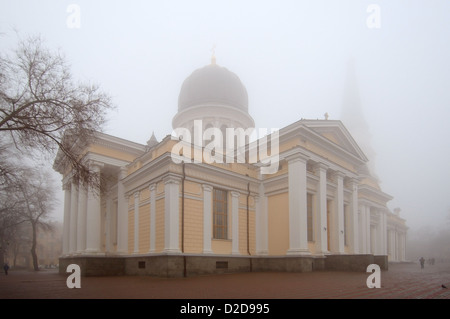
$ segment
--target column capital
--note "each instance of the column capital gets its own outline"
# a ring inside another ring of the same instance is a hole
[[[314,164],[313,168],[315,169],[313,170],[320,171],[328,171],[326,170],[330,167],[329,166],[323,163],[317,162],[319,163]]]
[[[212,192],[213,188],[211,185],[206,184],[202,184],[203,191],[210,192]]]
[[[92,160],[91,159],[88,163],[90,169],[94,171],[95,172],[99,172],[104,166],[104,164],[100,162]]]
[[[231,196],[234,197],[238,198],[240,196],[240,192],[236,191],[231,191]]]
[[[304,163],[308,162],[307,161],[310,157],[306,155],[300,153],[296,153],[291,155],[290,155],[285,158],[285,160],[289,163],[287,164],[292,163],[300,161]]]
[[[345,173],[344,173],[340,171],[334,171],[332,175],[336,178],[342,178],[342,179],[346,176]]]
[[[178,184],[176,185],[180,184],[181,180],[181,178],[174,176],[173,176],[170,175],[165,177],[164,176],[163,181],[165,185],[172,184]]]
[[[156,183],[153,183],[149,185],[149,190],[152,191],[156,189]]]
[[[134,196],[135,200],[137,197],[138,199],[140,195],[140,191],[136,191],[135,193],[134,191]]]
[[[128,173],[128,170],[126,166],[121,166],[119,170],[119,180],[120,180],[126,177]]]
[[[359,179],[354,177],[350,177],[348,180],[349,185],[353,188],[353,187],[357,187],[359,184]]]
[[[78,186],[79,182],[80,181],[76,178],[72,177],[69,181],[71,185],[74,185]]]

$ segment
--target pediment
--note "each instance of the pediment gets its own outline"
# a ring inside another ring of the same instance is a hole
[[[305,121],[303,124],[317,134],[324,138],[328,141],[336,145],[355,156],[367,161],[367,158],[359,146],[349,132],[342,123],[341,121],[315,120],[317,121]]]

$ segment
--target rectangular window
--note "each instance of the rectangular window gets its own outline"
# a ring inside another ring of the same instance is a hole
[[[216,261],[216,269],[228,269],[228,261]]]
[[[213,238],[218,239],[228,239],[228,226],[227,211],[228,213],[227,204],[227,192],[223,190],[218,189],[214,189],[213,192]]]
[[[314,240],[313,227],[313,195],[308,193],[307,196],[307,237],[308,241],[312,241]]]

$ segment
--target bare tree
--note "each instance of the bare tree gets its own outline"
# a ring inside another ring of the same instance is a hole
[[[55,202],[54,193],[55,189],[49,174],[41,169],[24,169],[22,183],[18,184],[18,193],[23,197],[23,206],[20,215],[20,219],[30,224],[31,228],[31,248],[30,250],[33,262],[33,266],[34,270],[39,270],[38,257],[36,252],[37,242],[37,237],[38,229],[45,231],[50,231],[52,225],[49,219],[51,213],[54,207]]]
[[[72,168],[75,177],[86,183],[97,182],[97,177],[90,172],[88,166],[82,161],[81,152],[83,148],[93,137],[95,131],[100,131],[105,121],[106,112],[113,107],[109,96],[101,92],[97,85],[78,83],[73,81],[68,63],[60,52],[53,52],[45,48],[41,37],[34,36],[20,41],[18,47],[12,56],[0,56],[0,148],[10,142],[18,151],[30,154],[35,153],[49,155],[53,158],[57,150],[62,154],[66,164]],[[10,171],[0,160],[0,174],[6,174]]]
[[[17,267],[17,261],[18,257],[25,257],[25,267],[29,263],[27,263],[29,252],[31,245],[30,226],[24,223],[22,223],[10,228],[10,236],[8,242],[8,249],[10,266]]]
[[[18,181],[16,173],[11,171],[1,176],[5,177],[0,184],[0,262],[2,266],[5,260],[5,254],[15,245],[10,245],[15,243],[16,236],[19,227],[24,221],[21,215],[24,201],[19,192],[17,192],[17,183]]]

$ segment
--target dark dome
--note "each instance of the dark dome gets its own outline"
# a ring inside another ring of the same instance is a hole
[[[211,64],[196,70],[183,82],[178,100],[178,110],[180,111],[192,106],[208,103],[220,103],[235,107],[243,111],[248,112],[248,97],[246,89],[237,75],[225,68],[215,64]]]

